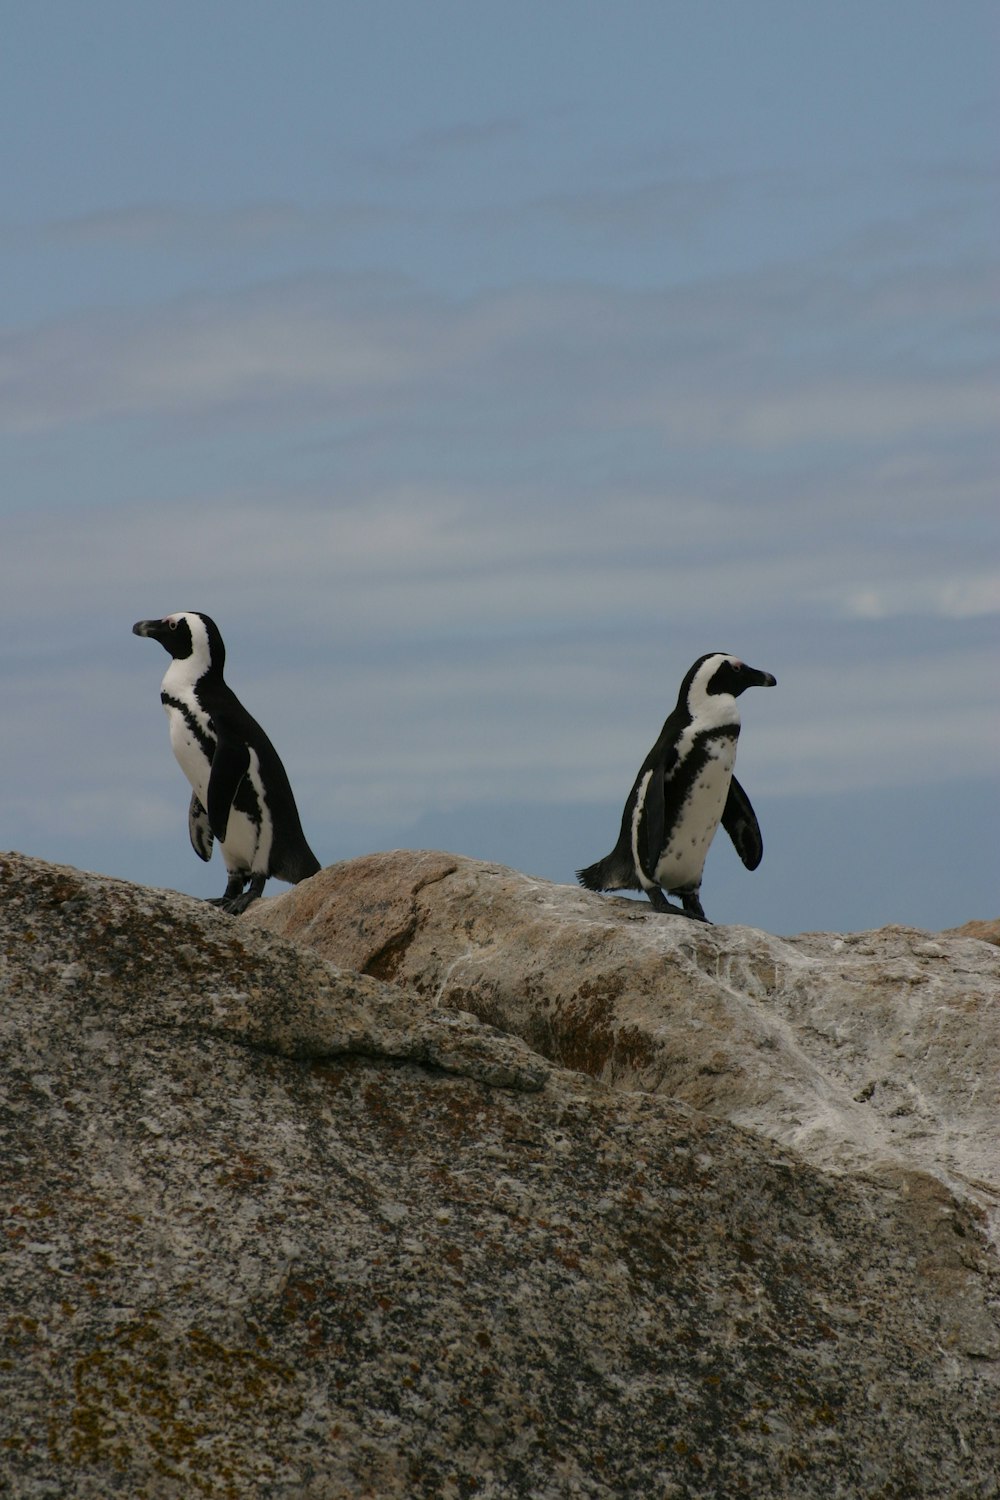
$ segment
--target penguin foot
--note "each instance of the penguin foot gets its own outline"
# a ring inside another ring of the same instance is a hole
[[[247,876],[231,875],[223,896],[216,898],[208,898],[208,903],[231,915],[237,916],[262,895],[267,875],[252,875],[247,886]]]
[[[237,915],[244,910],[253,898],[243,894],[233,898],[228,898],[224,896],[216,898],[206,898],[206,904],[211,905],[227,915]]]
[[[249,890],[230,900],[221,899],[215,903],[228,914],[234,916],[239,915],[249,907],[255,900],[259,899],[259,895]]]
[[[662,914],[679,915],[689,919],[711,925],[704,912],[697,894],[684,894],[680,897],[684,905],[678,906],[669,902],[661,889],[655,887],[647,891],[647,895],[654,910]]]
[[[697,893],[681,894],[684,912],[690,919],[702,922],[711,925],[703,909]]]
[[[261,898],[267,877],[267,875],[251,875],[247,889],[226,901],[224,909],[234,916],[242,913],[255,901]]]
[[[682,908],[668,902],[660,888],[654,887],[646,892],[651,905],[655,911],[664,914],[679,915],[683,916],[687,914]]]

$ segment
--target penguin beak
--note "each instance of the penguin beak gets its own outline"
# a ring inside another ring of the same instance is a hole
[[[752,668],[744,664],[743,669],[743,675],[745,679],[744,688],[752,686],[777,686],[777,679],[772,674]]]
[[[132,633],[138,636],[156,638],[162,629],[164,621],[153,619],[139,621],[134,624],[132,628]]]

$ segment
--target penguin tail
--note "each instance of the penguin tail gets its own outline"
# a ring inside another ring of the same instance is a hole
[[[321,868],[320,862],[308,847],[297,861],[297,872],[294,877],[293,883],[297,883],[318,873]]]
[[[581,885],[593,891],[602,891],[641,888],[630,852],[624,852],[617,847],[610,854],[597,862],[576,872],[577,878]]]
[[[297,884],[317,873],[322,868],[319,861],[307,844],[291,852],[285,850],[277,861],[273,861],[270,873],[290,884]]]

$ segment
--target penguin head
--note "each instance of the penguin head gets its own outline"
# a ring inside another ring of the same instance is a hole
[[[698,717],[699,711],[723,698],[735,699],[751,686],[776,686],[776,678],[771,674],[751,667],[733,654],[716,652],[707,654],[698,659],[689,670],[681,686],[680,703],[686,705],[693,718]]]
[[[193,676],[197,678],[210,671],[221,674],[225,660],[225,648],[218,628],[210,617],[199,612],[182,611],[157,619],[139,621],[133,627],[133,634],[156,639],[176,661],[190,661]]]

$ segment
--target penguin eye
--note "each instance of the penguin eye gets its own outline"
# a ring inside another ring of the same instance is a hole
[[[170,630],[175,632],[178,627],[178,624],[176,620],[169,620],[168,622]]]

